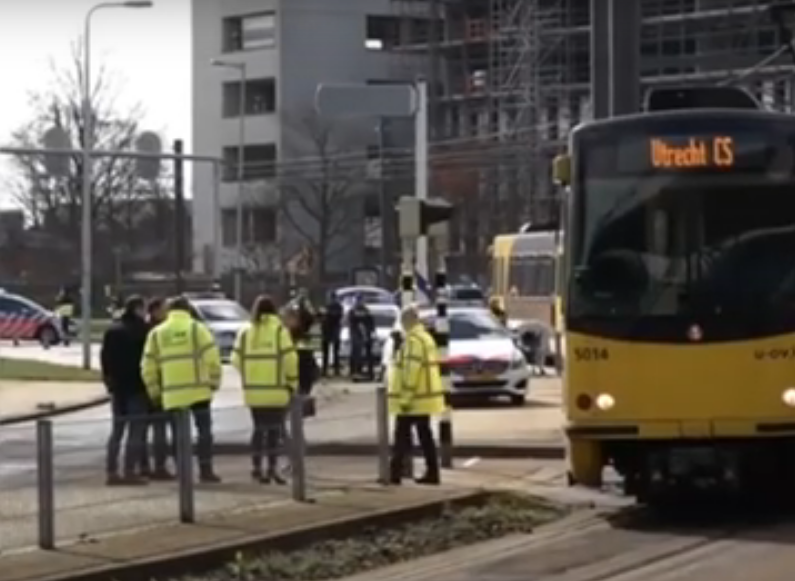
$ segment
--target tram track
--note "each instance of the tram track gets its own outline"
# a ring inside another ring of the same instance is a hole
[[[708,578],[713,578],[709,566],[723,567],[722,579],[746,567],[737,580],[751,578],[755,575],[746,569],[766,554],[762,564],[789,554],[795,565],[795,553],[788,544],[795,543],[795,521],[784,522],[761,519],[719,519],[716,525],[693,523],[668,523],[642,509],[633,507],[611,513],[583,511],[556,523],[539,529],[535,534],[498,539],[352,577],[345,581],[473,581],[484,579],[492,581],[681,581]],[[792,574],[784,574],[781,581],[791,579]]]

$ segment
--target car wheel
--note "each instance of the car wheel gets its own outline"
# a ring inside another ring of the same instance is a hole
[[[56,345],[54,344],[58,343],[59,337],[57,332],[52,325],[48,324],[39,329],[37,333],[37,339],[42,345],[47,346]]]
[[[510,401],[511,405],[517,407],[521,407],[525,405],[526,401],[525,394],[519,395],[510,395]]]

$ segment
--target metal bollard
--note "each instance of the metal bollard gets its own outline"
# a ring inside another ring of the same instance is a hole
[[[390,481],[390,452],[389,429],[388,396],[386,385],[379,385],[376,389],[376,418],[378,461],[378,482],[386,486]]]
[[[439,426],[440,461],[443,468],[449,469],[453,468],[453,438],[452,415],[452,410],[451,406],[447,405],[440,419]]]
[[[193,469],[193,450],[190,411],[186,409],[181,409],[176,412],[175,424],[176,456],[175,462],[177,470],[179,497],[179,518],[181,523],[190,524],[195,522],[195,489]]]
[[[307,502],[307,481],[305,460],[306,452],[306,445],[304,431],[304,397],[300,395],[296,395],[291,402],[290,411],[290,459],[292,470],[292,499],[298,502]]]
[[[54,520],[55,504],[54,494],[53,437],[52,423],[48,420],[39,420],[36,425],[37,439],[37,472],[38,512],[38,545],[43,550],[55,550],[55,524]]]

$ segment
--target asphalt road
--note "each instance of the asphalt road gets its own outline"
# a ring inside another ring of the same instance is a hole
[[[318,416],[307,420],[305,426],[306,440],[312,442],[377,442],[376,405],[373,384],[331,382],[317,385],[315,393],[318,403]],[[106,441],[110,426],[110,411],[107,405],[53,418],[56,465],[101,467],[104,461]],[[225,366],[222,385],[213,402],[213,429],[216,442],[246,443],[250,436],[250,412],[244,407],[239,375],[230,366]],[[29,423],[0,429],[0,490],[9,481],[15,487],[23,485],[32,486],[35,480],[35,427]],[[527,433],[511,432],[511,425],[519,426],[528,422],[524,409],[498,409],[491,408],[464,410],[459,417],[457,438],[466,439],[466,427],[479,439],[490,436],[508,442],[529,438]],[[35,345],[5,348],[6,355],[41,360],[68,365],[80,365],[80,346],[54,348],[46,351]],[[541,387],[539,396],[547,407],[559,399],[559,382],[538,382]],[[529,411],[549,415],[550,410]],[[556,423],[554,417],[543,421]],[[532,423],[536,420],[531,416],[528,421]]]

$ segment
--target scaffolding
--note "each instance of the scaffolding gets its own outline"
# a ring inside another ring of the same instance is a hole
[[[430,80],[432,154],[443,177],[431,187],[453,199],[459,207],[450,248],[464,255],[463,262],[481,270],[486,265],[483,256],[494,234],[515,230],[521,223],[547,220],[555,203],[549,181],[549,162],[565,145],[571,128],[591,118],[590,87],[590,0],[393,0],[394,13],[401,29],[397,77],[410,78],[421,71]],[[771,0],[641,0],[641,89],[663,84],[734,82],[746,70],[781,47],[781,38],[766,12]],[[785,53],[738,84],[749,87],[769,108],[793,111],[792,64]]]

